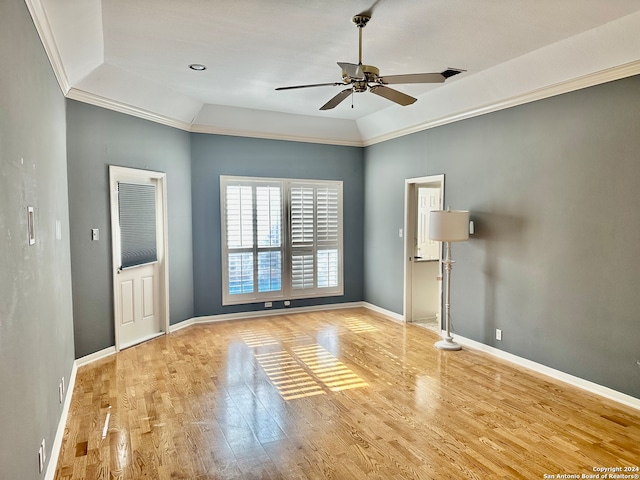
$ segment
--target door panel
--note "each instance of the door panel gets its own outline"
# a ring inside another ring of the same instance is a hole
[[[120,324],[120,347],[124,348],[154,336],[162,331],[158,315],[157,315],[159,299],[157,284],[154,280],[157,268],[157,263],[142,266],[128,268],[117,274],[121,287],[121,304],[122,320]]]
[[[143,318],[148,318],[154,315],[156,310],[155,308],[155,300],[157,299],[157,295],[154,294],[154,281],[153,276],[150,276],[142,278],[143,291],[142,289],[143,297]]]
[[[121,325],[125,325],[130,324],[134,321],[134,309],[135,311],[134,302],[134,291],[133,293],[134,286],[132,280],[127,280],[120,283],[121,314]]]

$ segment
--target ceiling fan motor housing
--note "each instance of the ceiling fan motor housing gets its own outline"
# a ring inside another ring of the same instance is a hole
[[[366,87],[366,83],[375,83],[379,82],[379,70],[377,67],[370,65],[360,65],[365,77],[365,80],[351,78],[343,69],[342,74],[343,82],[350,83],[354,85],[358,83],[364,83]],[[360,91],[359,89],[355,91]]]

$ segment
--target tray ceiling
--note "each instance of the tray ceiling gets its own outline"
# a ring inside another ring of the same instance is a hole
[[[472,0],[432,0],[424,3],[410,0],[305,1],[281,0],[185,0],[26,0],[66,96],[192,131],[342,144],[365,145],[424,128],[640,72],[640,1],[564,0],[499,0],[485,3]],[[418,98],[417,103],[403,108],[368,92],[355,94],[334,109],[320,112],[319,107],[345,87],[336,86],[275,92],[275,87],[341,81],[338,61],[358,63],[358,30],[351,21],[352,16],[368,9],[373,17],[363,32],[363,63],[376,65],[384,75],[441,71],[449,67],[467,70],[439,85],[394,85],[396,89]],[[194,63],[207,65],[201,73],[187,68]]]

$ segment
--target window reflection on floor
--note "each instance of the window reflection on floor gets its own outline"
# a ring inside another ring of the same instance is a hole
[[[321,382],[333,392],[354,388],[364,387],[368,385],[349,368],[341,362],[325,349],[318,345],[312,345],[310,346],[294,347],[292,350],[298,357]]]
[[[247,351],[241,354],[230,347],[229,354],[230,365],[239,360],[245,361],[254,368],[253,361],[255,359],[266,375],[270,383],[285,400],[290,400],[368,386],[365,382],[346,365],[337,359],[339,348],[338,328],[334,326],[327,326],[317,333],[317,343],[311,343],[311,336],[298,334],[294,336],[285,334],[270,333],[266,330],[248,330],[240,332],[240,336],[254,357],[249,361]],[[365,331],[378,330],[365,322],[353,320],[345,324],[346,328]],[[232,369],[238,372],[246,371],[247,365],[235,365]],[[276,350],[268,347],[278,345]]]
[[[325,393],[320,384],[311,377],[290,354],[284,351],[275,352],[256,355],[256,357],[272,383],[278,390],[285,400],[289,400]]]
[[[367,332],[373,332],[378,330],[378,328],[370,324],[359,319],[353,318],[347,318],[345,322],[347,328],[356,333]]]

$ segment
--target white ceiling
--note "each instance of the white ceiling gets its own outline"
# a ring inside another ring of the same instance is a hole
[[[637,73],[640,59],[640,0],[426,0],[213,0],[26,0],[66,96],[191,130],[347,144],[366,144],[418,129],[596,83]],[[351,21],[352,16],[368,9],[373,17],[363,32],[363,62],[380,67],[381,75],[438,72],[453,66],[467,71],[439,85],[398,85],[394,87],[419,99],[413,106],[401,107],[370,93],[355,94],[334,109],[320,112],[319,107],[345,87],[336,86],[276,92],[275,87],[341,81],[338,61],[358,63],[358,30]],[[192,62],[206,65],[208,70],[198,73],[187,68]],[[599,71],[601,76],[585,84],[584,79]],[[621,72],[602,76],[602,72],[622,68]]]

